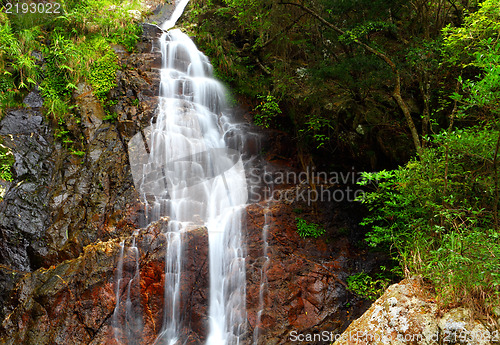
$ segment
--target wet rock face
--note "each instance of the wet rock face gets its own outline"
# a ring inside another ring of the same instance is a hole
[[[83,128],[83,133],[85,138],[88,143],[92,142],[94,138],[96,130],[102,125],[105,112],[101,103],[93,94],[91,86],[85,83],[79,83],[77,90],[75,90],[74,97],[77,104],[79,113]]]
[[[130,233],[141,225],[141,216],[143,209],[133,185],[128,159],[127,145],[129,138],[150,122],[156,108],[159,81],[157,74],[159,53],[152,52],[157,38],[144,36],[138,52],[131,55],[121,50],[118,54],[122,63],[131,67],[123,71],[118,71],[117,82],[118,86],[112,91],[110,96],[116,103],[110,111],[118,113],[118,121],[113,123],[104,121],[104,110],[102,105],[92,94],[90,87],[85,84],[80,84],[74,95],[81,120],[81,128],[74,124],[67,125],[77,136],[83,133],[85,157],[79,158],[62,149],[58,142],[49,145],[45,160],[53,162],[53,170],[51,178],[45,184],[45,199],[38,205],[45,205],[45,225],[38,227],[38,233],[43,234],[44,243],[34,244],[33,257],[30,262],[30,268],[47,267],[61,261],[77,257],[82,251],[83,247],[100,239],[105,240],[123,233]],[[41,116],[35,116],[12,120],[8,115],[5,119],[4,131],[19,131],[19,125],[27,132],[44,121]],[[15,164],[18,180],[23,180],[27,167]],[[26,222],[32,224],[41,223],[25,215]],[[41,104],[31,95],[29,103],[33,105]],[[30,190],[32,197],[38,197],[38,193]],[[34,164],[31,152],[27,158],[31,159],[29,163]],[[34,175],[35,171],[27,171]]]
[[[259,334],[260,344],[287,344],[293,340],[291,332],[303,333],[340,332],[368,306],[347,291],[345,280],[349,271],[353,270],[356,263],[363,260],[363,253],[352,246],[346,238],[333,239],[326,244],[325,238],[328,234],[317,239],[303,239],[296,233],[295,216],[292,206],[281,203],[273,203],[267,211],[263,204],[252,205],[248,207],[247,228],[248,237],[247,278],[247,308],[249,324],[252,334]],[[268,249],[268,262],[263,255],[263,244],[262,233],[265,212],[269,214],[269,231],[267,235]],[[264,268],[267,282],[261,300],[261,272]],[[324,342],[309,342],[313,344]]]
[[[69,153],[59,141],[53,139],[53,131],[42,113],[43,100],[35,89],[23,100],[27,107],[8,111],[0,123],[0,133],[4,146],[10,148],[15,158],[13,169],[14,181],[10,183],[2,181],[2,186],[8,187],[0,205],[0,305],[7,298],[15,283],[24,273],[57,264],[65,260],[77,258],[89,244],[127,234],[140,227],[143,207],[134,188],[128,161],[127,144],[130,137],[149,124],[156,108],[159,83],[157,68],[161,65],[161,54],[152,48],[158,38],[144,36],[139,45],[137,53],[129,54],[123,51],[118,53],[122,63],[131,67],[118,75],[116,88],[111,92],[116,104],[111,111],[118,113],[118,122],[104,121],[104,110],[87,85],[81,84],[74,95],[82,121],[80,125],[70,118],[67,125],[76,139],[83,136],[81,149],[86,156],[78,157]]]
[[[136,294],[132,293],[132,305],[140,306],[136,311],[136,316],[141,319],[141,325],[133,338],[140,344],[153,344],[163,330],[164,315],[165,261],[167,243],[165,234],[167,223],[166,219],[162,219],[152,224],[146,231],[139,233],[137,240],[137,245],[140,255],[140,286]],[[179,308],[185,317],[181,320],[182,327],[181,332],[183,339],[189,339],[199,341],[204,340],[207,333],[208,295],[208,235],[206,227],[188,231],[183,235],[184,252],[185,252],[180,285]],[[126,299],[121,299],[118,327],[109,331],[105,336],[106,341],[112,342],[117,333],[123,336],[123,331],[127,329],[124,312]],[[128,279],[125,267],[133,267],[136,262],[130,262],[130,255],[127,263],[127,256],[125,256],[124,265],[124,281],[121,286],[126,286],[128,280],[132,275],[133,269],[128,269]],[[131,342],[131,337],[127,338],[117,337],[125,343]],[[126,291],[124,289],[121,296],[125,296]]]
[[[129,237],[124,241],[123,250],[122,275],[117,274],[121,248],[120,240],[116,239],[87,246],[81,256],[45,270],[41,269],[25,275],[20,281],[7,306],[8,317],[0,325],[0,343],[5,344],[96,344],[152,344],[162,331],[164,312],[165,257],[167,220],[163,219],[136,234],[135,241],[139,252],[140,272],[136,276],[136,256],[131,246],[134,237]],[[190,230],[184,236],[186,255],[181,283],[180,308],[187,317],[183,321],[184,327],[183,331],[192,344],[200,343],[206,334],[207,319],[208,277],[207,273],[208,235],[205,228]],[[132,318],[138,327],[131,331],[130,326]],[[115,311],[119,295],[119,307]]]
[[[47,231],[47,238],[53,249],[41,259],[41,266],[50,266],[55,262],[76,257],[81,253],[82,247],[97,241],[114,237],[123,232],[128,233],[139,227],[139,218],[142,207],[138,199],[138,195],[133,187],[126,149],[115,126],[104,122],[95,132],[93,141],[88,145],[88,153],[84,160],[68,156],[59,156],[58,165],[63,167],[55,176],[50,204],[51,210],[51,223]]]
[[[6,317],[0,325],[0,344],[20,344],[152,344],[162,332],[164,319],[165,260],[167,219],[161,219],[135,235],[126,237],[122,248],[119,238],[86,246],[79,257],[45,269],[40,269],[21,278],[6,306]],[[356,313],[353,309],[359,301],[346,291],[343,280],[350,260],[360,259],[348,251],[350,246],[333,243],[329,246],[320,240],[303,240],[296,234],[290,205],[278,204],[271,207],[272,217],[268,237],[268,264],[265,269],[267,282],[261,299],[261,270],[265,261],[262,255],[262,228],[265,210],[257,204],[248,208],[247,302],[248,328],[243,344],[253,344],[254,335],[258,335],[260,344],[289,344],[291,331],[301,332],[341,331]],[[181,330],[182,338],[189,344],[204,344],[208,331],[209,272],[208,267],[208,235],[206,227],[187,231],[183,236],[184,258],[180,290]],[[136,242],[137,254],[131,246]]]
[[[0,328],[0,341],[4,344],[67,344],[68,342],[76,344],[89,344],[97,334],[112,314],[114,306],[114,293],[112,283],[108,283],[112,278],[116,256],[119,246],[116,242],[98,244],[87,249],[83,255],[77,259],[60,264],[47,270],[41,270],[25,275],[20,281],[9,306],[8,316],[3,322]]]
[[[0,204],[0,264],[7,266],[14,272],[19,271],[30,271],[32,266],[36,265],[37,257],[46,253],[44,237],[50,220],[49,214],[50,186],[54,168],[54,164],[51,158],[52,152],[51,139],[52,133],[48,126],[44,123],[42,115],[37,109],[21,109],[9,111],[0,123],[0,134],[3,138],[3,145],[9,147],[15,158],[13,169],[14,181],[8,185],[4,199]],[[0,293],[0,302],[5,297]]]

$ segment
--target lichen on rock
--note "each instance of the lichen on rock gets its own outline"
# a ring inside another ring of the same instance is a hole
[[[353,322],[342,334],[338,334],[334,345],[358,344],[363,345],[374,345],[391,344],[395,345],[412,344],[434,345],[445,344],[479,344],[483,345],[492,344],[494,339],[494,333],[490,333],[485,326],[473,318],[469,310],[462,308],[453,308],[440,317],[440,309],[434,298],[434,294],[417,278],[410,278],[389,287],[383,295],[358,319]]]

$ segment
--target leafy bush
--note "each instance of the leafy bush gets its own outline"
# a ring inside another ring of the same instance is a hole
[[[348,287],[351,291],[359,296],[366,298],[373,301],[380,297],[388,286],[391,281],[386,277],[381,274],[377,274],[375,279],[373,278],[365,272],[361,272],[356,274],[349,276],[346,280]]]
[[[257,97],[262,100],[259,105],[254,109],[258,112],[254,115],[254,123],[265,128],[270,128],[271,124],[276,116],[282,113],[282,112],[279,106],[278,101],[274,96],[270,95],[264,96],[261,95]]]
[[[384,248],[398,257],[405,270],[411,274],[418,274],[432,281],[444,302],[456,302],[473,295],[487,296],[492,300],[499,297],[500,289],[500,235],[498,231],[498,181],[495,152],[500,132],[492,129],[466,129],[434,136],[431,147],[426,148],[419,160],[414,160],[396,170],[364,174],[365,180],[359,184],[367,185],[376,182],[376,190],[366,194],[363,202],[368,205],[371,215],[365,218],[363,224],[373,227],[367,236],[368,243],[374,247]]]
[[[20,99],[19,95],[20,89],[27,89],[36,85],[39,80],[39,69],[35,62],[35,58],[31,56],[31,52],[37,44],[36,35],[40,32],[36,29],[30,30],[22,30],[16,35],[7,16],[0,12],[0,71],[2,71],[0,77],[0,115],[3,107],[15,105],[16,100]]]
[[[116,86],[115,82],[117,69],[118,69],[117,58],[112,50],[108,50],[105,55],[98,59],[92,66],[90,74],[89,80],[94,90],[94,94],[101,100],[105,99],[107,94],[112,88]]]
[[[15,159],[11,151],[6,147],[0,144],[0,179],[7,181],[12,181],[13,178],[12,173],[12,167],[15,161]]]
[[[118,119],[118,114],[116,112],[112,112],[106,111],[106,115],[104,116],[103,121],[107,121],[114,122]]]
[[[300,218],[296,218],[297,233],[298,233],[300,237],[304,238],[309,237],[317,238],[324,234],[326,230],[324,228],[317,224],[308,222],[304,219]]]

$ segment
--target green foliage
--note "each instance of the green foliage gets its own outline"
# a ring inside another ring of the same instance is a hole
[[[310,237],[317,238],[324,234],[326,232],[325,228],[317,224],[307,222],[305,219],[301,218],[296,218],[297,233],[298,233],[300,237],[305,238]]]
[[[275,118],[277,116],[282,113],[282,112],[279,106],[278,101],[274,96],[270,95],[265,96],[261,95],[257,97],[261,100],[260,103],[254,110],[258,112],[254,116],[254,123],[265,128],[270,128],[271,124]]]
[[[0,145],[0,179],[2,180],[9,181],[9,182],[13,180],[12,171],[12,167],[15,161],[15,159],[10,149],[1,144]]]
[[[395,26],[394,24],[382,21],[368,21],[358,25],[354,28],[352,30],[348,30],[343,34],[339,36],[339,41],[346,44],[349,44],[359,40],[363,39],[373,32],[386,31],[395,30]]]
[[[320,148],[331,140],[330,135],[332,129],[333,131],[333,124],[331,119],[314,114],[306,114],[306,120],[304,124],[304,128],[300,128],[299,133],[305,138],[304,140],[308,141],[308,138],[312,138],[316,144],[316,148]]]
[[[219,14],[231,15],[237,22],[239,27],[245,28],[254,34],[259,35],[257,42],[261,41],[263,38],[263,32],[270,29],[272,25],[272,21],[267,20],[271,13],[272,6],[263,6],[262,2],[254,0],[253,1],[237,0],[223,0],[227,7],[218,9]]]
[[[386,277],[380,273],[376,274],[376,277],[374,278],[364,272],[362,272],[349,276],[346,280],[348,289],[357,295],[373,301],[374,301],[382,295],[390,283],[390,279]]]
[[[76,60],[79,56],[78,51],[74,43],[71,39],[67,38],[62,30],[55,30],[51,35],[51,44],[44,47],[42,51],[46,57],[46,63],[44,66],[44,73],[45,77],[41,85],[42,95],[46,98],[51,100],[60,99],[70,96],[71,92],[76,88],[75,83],[75,70]]]
[[[118,28],[111,36],[111,41],[114,43],[123,45],[129,52],[132,52],[137,44],[142,34],[142,27],[131,22],[124,27]]]
[[[436,70],[436,66],[457,68],[462,76],[457,78],[461,89],[451,95],[451,99],[457,104],[456,113],[452,114],[464,128],[447,130],[428,138],[428,144],[419,160],[413,160],[396,170],[365,174],[365,180],[360,184],[377,186],[375,191],[366,194],[364,201],[371,213],[362,224],[372,226],[366,238],[371,246],[388,250],[398,258],[409,274],[419,274],[433,282],[443,302],[450,303],[467,300],[484,309],[484,304],[496,304],[500,295],[500,270],[499,197],[498,146],[500,135],[497,116],[500,110],[500,45],[498,41],[500,6],[498,2],[487,0],[482,3],[478,11],[466,16],[461,27],[445,27],[443,45],[422,45],[411,50],[407,56],[411,65],[419,71],[431,72]],[[479,125],[471,126],[474,120]]]
[[[134,11],[141,10],[141,3],[138,1],[123,2],[116,0],[86,0],[80,2],[72,1],[68,1],[63,5],[65,14],[58,18],[59,24],[68,26],[76,29],[75,33],[82,33],[88,35],[99,34],[114,43],[122,44],[128,49],[132,49],[140,35],[141,29],[137,27],[136,23],[138,19],[134,18]]]
[[[343,1],[335,0],[321,0],[326,12],[332,15],[344,13],[348,13],[354,16],[362,16],[370,20],[377,17],[379,14],[389,10],[396,14],[403,6],[404,1],[400,0],[341,0]]]
[[[474,54],[475,58],[475,65],[481,68],[482,71],[481,75],[476,76],[475,80],[469,79],[463,81],[463,89],[469,96],[463,99],[459,94],[454,95],[456,100],[460,101],[462,105],[461,110],[463,112],[472,107],[480,107],[488,110],[494,113],[500,112],[500,43],[494,44],[492,38],[487,41],[492,43],[489,50],[485,52],[477,52]]]
[[[2,14],[0,16],[0,104],[2,108],[6,106],[11,106],[16,99],[20,89],[28,89],[36,85],[39,79],[39,69],[31,52],[37,45],[36,38],[40,31],[36,30],[22,30],[16,35],[7,17]]]
[[[85,156],[85,152],[80,150],[76,150],[72,148],[70,148],[70,153],[74,155],[79,157],[83,157]]]
[[[447,48],[448,58],[449,62],[462,65],[464,66],[471,63],[476,52],[487,52],[491,47],[493,42],[489,39],[497,40],[498,33],[500,32],[500,3],[495,0],[487,0],[481,3],[478,11],[470,14],[464,18],[464,25],[457,27],[453,27],[450,23],[443,31],[445,43]]]
[[[118,69],[117,58],[112,50],[108,50],[105,55],[101,57],[93,63],[90,73],[89,80],[94,90],[94,94],[101,100],[105,99],[107,94],[112,88],[116,86],[115,82],[117,69]]]
[[[311,70],[313,78],[313,82],[319,82],[323,79],[328,78],[332,79],[339,83],[344,88],[359,92],[362,99],[364,99],[375,89],[380,86],[382,82],[390,79],[392,75],[387,65],[377,58],[369,55],[357,55],[352,57],[346,57],[336,64],[332,64],[325,61]]]
[[[469,78],[459,78],[464,94],[456,93],[451,97],[460,104],[460,117],[468,116],[473,108],[479,108],[481,113],[485,111],[497,114],[500,110],[500,42],[498,42],[498,34],[500,30],[500,4],[493,0],[487,0],[482,3],[480,9],[466,17],[462,26],[458,27],[448,26],[443,30],[448,63],[461,67],[465,75],[475,74]]]
[[[363,185],[374,184],[377,188],[363,199],[372,214],[364,220],[363,225],[370,225],[372,229],[366,237],[370,246],[387,249],[400,259],[402,265],[412,274],[419,274],[433,281],[444,302],[458,301],[478,290],[482,291],[492,298],[498,295],[500,282],[500,236],[495,225],[495,214],[498,210],[498,180],[496,183],[494,160],[495,147],[500,133],[492,129],[473,128],[442,133],[433,137],[432,146],[425,149],[421,157],[396,170],[364,174]]]
[[[118,118],[118,114],[115,112],[111,112],[107,111],[105,117],[102,119],[105,121],[115,122]]]

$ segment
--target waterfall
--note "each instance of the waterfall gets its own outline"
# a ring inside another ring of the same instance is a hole
[[[208,229],[209,245],[209,332],[206,345],[226,345],[239,344],[246,330],[246,296],[245,249],[243,245],[242,233],[244,222],[244,212],[248,196],[245,172],[241,155],[238,151],[228,148],[224,139],[225,132],[231,128],[230,119],[225,100],[225,90],[222,84],[212,77],[212,68],[207,57],[199,51],[189,37],[176,28],[162,34],[160,41],[162,63],[158,114],[147,129],[133,137],[129,144],[129,154],[135,184],[147,207],[147,221],[152,222],[164,216],[171,218],[166,233],[167,247],[165,259],[165,287],[163,325],[155,344],[175,344],[183,342],[184,330],[183,318],[180,314],[180,291],[182,279],[183,255],[183,235],[191,229],[204,226]],[[161,26],[165,29],[173,27],[188,1],[180,1],[171,18]]]
[[[181,0],[179,4],[177,4],[170,18],[162,24],[161,28],[164,30],[167,30],[173,27],[184,11],[185,8],[189,2],[189,0]]]

